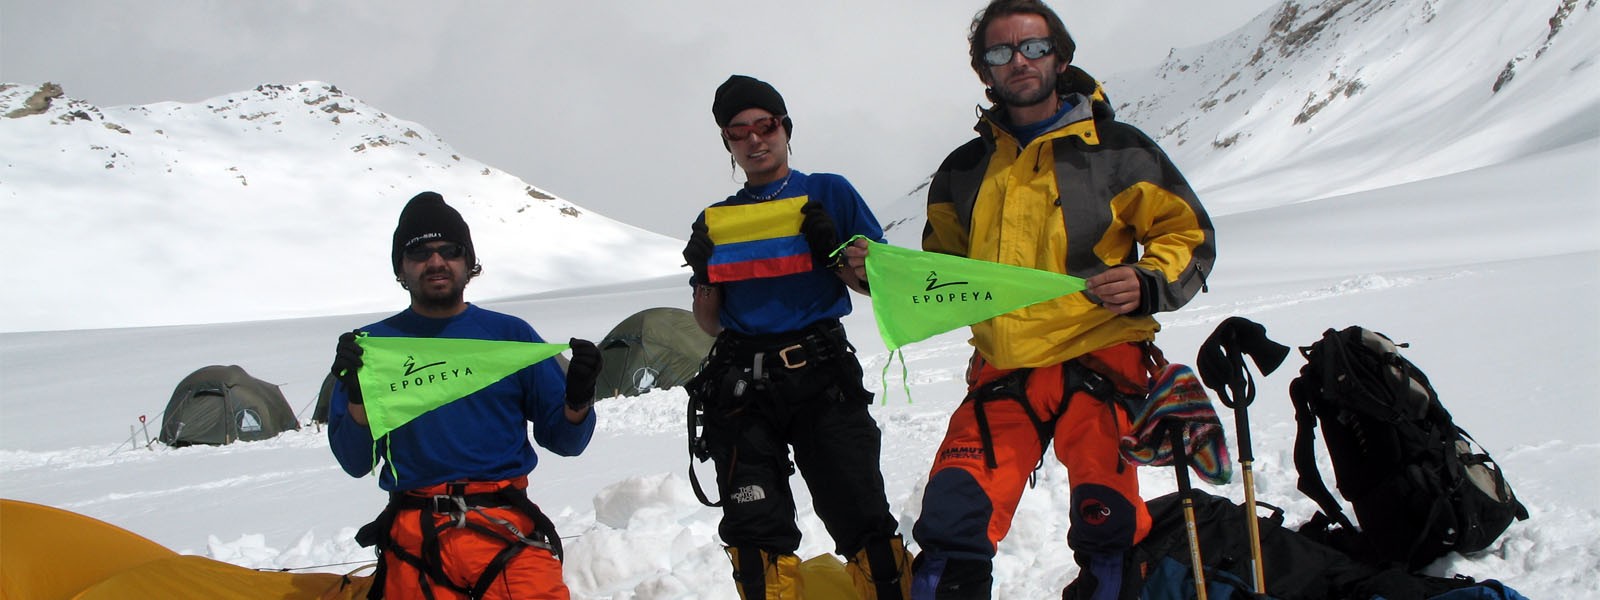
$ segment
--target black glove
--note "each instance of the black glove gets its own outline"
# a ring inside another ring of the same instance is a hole
[[[364,364],[361,358],[363,350],[355,341],[361,330],[357,329],[352,331],[341,334],[338,340],[335,358],[331,368],[333,376],[344,383],[348,392],[348,403],[361,405],[364,401],[356,374],[357,370]]]
[[[840,246],[836,225],[821,204],[814,200],[810,200],[800,209],[804,216],[800,229],[817,264],[829,268],[833,268],[835,260],[829,255]]]
[[[566,391],[565,402],[568,408],[575,411],[582,411],[590,407],[594,402],[596,379],[600,372],[603,362],[599,350],[593,342],[572,337],[569,342],[572,354],[566,375]]]
[[[687,265],[693,270],[694,283],[702,285],[709,284],[707,273],[707,265],[713,249],[713,244],[709,237],[707,229],[703,221],[696,221],[692,227],[692,233],[682,253]]]

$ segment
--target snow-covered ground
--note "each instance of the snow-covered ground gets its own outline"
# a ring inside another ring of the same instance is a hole
[[[1534,599],[1600,597],[1600,410],[1589,396],[1600,384],[1600,142],[1592,110],[1543,113],[1535,95],[1515,108],[1536,115],[1534,130],[1497,129],[1499,149],[1484,159],[1478,131],[1444,126],[1485,118],[1478,110],[1526,87],[1563,90],[1549,107],[1596,106],[1594,26],[1593,3],[1539,2],[1539,20],[1558,3],[1570,10],[1563,39],[1582,42],[1535,58],[1527,36],[1491,35],[1518,73],[1500,93],[1479,88],[1478,103],[1437,102],[1435,151],[1416,148],[1373,162],[1369,144],[1300,144],[1308,129],[1259,127],[1254,163],[1237,162],[1224,147],[1211,154],[1175,150],[1207,205],[1216,207],[1219,260],[1207,294],[1162,319],[1159,342],[1170,359],[1187,362],[1217,323],[1236,314],[1263,323],[1274,340],[1293,346],[1310,344],[1326,329],[1361,324],[1411,344],[1405,354],[1428,373],[1451,413],[1502,465],[1533,518],[1515,524],[1484,553],[1440,559],[1428,571],[1499,579]],[[48,257],[25,249],[4,299],[7,312],[48,315],[47,332],[9,321],[0,334],[0,497],[43,503],[103,519],[174,549],[246,566],[347,572],[372,559],[351,537],[384,503],[374,480],[343,475],[315,426],[256,443],[175,449],[146,443],[138,421],[146,416],[153,434],[174,384],[201,365],[234,364],[277,384],[307,421],[337,335],[393,311],[190,325],[104,328],[100,308],[130,302],[143,323],[210,321],[212,296],[185,295],[194,280],[186,245],[145,244],[133,252],[96,243],[50,244]],[[573,459],[543,455],[530,490],[567,539],[566,579],[578,599],[736,598],[716,531],[718,511],[700,506],[689,489],[682,390],[598,403],[599,429],[587,453]],[[508,286],[537,294],[486,293],[499,276],[541,270],[538,238],[509,235],[504,207],[468,215],[482,251],[517,245],[518,253],[500,255],[468,290],[469,300],[528,319],[547,339],[598,338],[631,313],[653,306],[688,307],[686,274],[657,268],[647,277],[614,277],[607,265],[629,266],[633,259],[621,251],[566,259],[580,287]],[[960,330],[906,347],[910,402],[894,367],[885,382],[876,375],[888,361],[863,298],[846,323],[881,401],[872,409],[884,432],[883,467],[892,506],[909,534],[933,451],[960,396],[968,347]],[[1048,462],[1022,504],[996,564],[996,598],[1053,598],[1077,573],[1065,545],[1067,489],[1064,470]],[[371,231],[336,245],[307,242],[313,235],[248,244],[253,253],[268,245],[273,260],[253,262],[249,279],[283,298],[340,294],[335,286],[305,284],[306,273],[333,262],[359,265],[360,277],[386,279],[387,233],[404,198],[430,184],[421,176],[400,186],[393,204],[363,207]],[[1292,412],[1286,390],[1302,361],[1292,355],[1283,368],[1263,380],[1251,411],[1259,495],[1299,523],[1316,508],[1294,489]],[[68,231],[76,239],[137,239],[116,227],[160,225],[163,235],[194,223],[140,201],[87,203],[101,227],[85,229],[85,209],[31,210],[3,232]],[[13,168],[0,179],[0,206],[20,209],[58,185],[72,189],[74,199],[119,196],[90,176]],[[1366,115],[1419,103],[1412,87],[1445,86],[1452,72],[1372,84],[1356,95]],[[915,200],[875,204],[894,244],[915,245],[920,225]],[[293,211],[250,211],[255,227],[287,232],[315,226]],[[1411,2],[1412,35],[1446,36],[1417,13],[1437,9],[1443,22],[1461,15],[1451,4]],[[826,553],[833,545],[812,512],[802,511],[803,557]],[[88,265],[108,261],[121,270],[113,287],[50,264]],[[1170,470],[1146,469],[1140,477],[1148,498],[1175,490]],[[1353,122],[1341,137],[1379,141],[1389,123]],[[381,294],[398,311],[405,292],[368,282],[353,295]],[[1341,30],[1345,47],[1371,47],[1352,24]],[[1203,489],[1239,500],[1244,493],[1236,483]],[[1337,101],[1307,123],[1341,115]],[[1168,129],[1157,121],[1139,124],[1156,135]],[[659,255],[658,237],[637,237]],[[1567,98],[1588,81],[1581,101]],[[524,185],[499,182],[516,195]],[[1161,142],[1177,149],[1177,133]]]
[[[1351,196],[1222,217],[1217,224],[1221,255],[1210,292],[1166,319],[1160,342],[1170,358],[1190,360],[1202,339],[1226,316],[1242,315],[1267,325],[1270,336],[1289,345],[1308,345],[1326,328],[1360,323],[1412,344],[1406,354],[1428,372],[1455,418],[1494,453],[1532,514],[1480,556],[1443,558],[1432,570],[1501,579],[1533,598],[1588,598],[1600,593],[1600,480],[1600,415],[1589,393],[1600,386],[1600,235],[1594,171],[1600,146],[1588,143],[1482,170]],[[311,427],[258,443],[176,449],[125,443],[140,414],[155,421],[176,382],[199,365],[236,364],[281,386],[303,415],[309,412],[337,334],[382,315],[351,316],[196,326],[4,334],[0,339],[5,390],[0,405],[0,496],[48,504],[107,520],[173,548],[247,566],[343,571],[370,557],[351,537],[384,503],[373,479],[350,479],[334,464],[323,433]],[[681,389],[599,403],[599,430],[588,452],[577,458],[546,457],[532,476],[534,497],[555,519],[569,550],[567,578],[578,598],[735,598],[715,530],[718,511],[699,506],[689,489]],[[960,398],[966,338],[958,331],[907,347],[912,401],[907,403],[896,375],[874,413],[885,433],[883,468],[892,504],[908,532],[945,417]],[[1025,499],[997,564],[998,598],[1044,598],[1056,593],[1076,573],[1065,547],[1065,472],[1051,464]],[[579,290],[485,305],[524,317],[550,338],[598,337],[631,312],[653,306],[687,306],[681,276],[592,291]],[[1264,381],[1252,412],[1260,496],[1302,521],[1315,507],[1296,493],[1290,455],[1294,426],[1285,390],[1299,363],[1294,359]],[[886,361],[866,302],[846,322],[872,374]],[[831,545],[815,516],[806,511],[804,557],[827,552]],[[1170,471],[1150,469],[1141,476],[1149,497],[1175,490]],[[1238,484],[1207,490],[1242,499]],[[1559,218],[1527,219],[1530,212]]]

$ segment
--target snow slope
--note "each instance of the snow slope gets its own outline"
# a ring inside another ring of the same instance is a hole
[[[50,282],[41,286],[6,286],[0,299],[9,309],[0,319],[0,331],[161,325],[302,316],[371,310],[387,306],[394,287],[387,255],[396,216],[407,199],[424,190],[440,191],[471,222],[485,270],[498,276],[481,281],[477,293],[490,297],[662,275],[679,270],[681,242],[608,219],[456,152],[424,126],[385,113],[322,82],[289,84],[271,84],[198,102],[102,108],[74,99],[56,85],[0,83],[0,206],[9,216],[0,226],[0,236],[29,248],[36,260],[18,268],[31,280]]]

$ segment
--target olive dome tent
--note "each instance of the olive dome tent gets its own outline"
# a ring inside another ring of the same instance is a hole
[[[700,329],[689,311],[671,307],[657,307],[643,310],[628,317],[616,326],[597,344],[602,353],[603,365],[596,384],[596,399],[618,396],[636,396],[654,389],[667,389],[684,384],[696,374],[715,340]]]
[[[183,379],[176,387],[163,415],[159,441],[172,446],[182,446],[194,444],[223,445],[239,441],[253,441],[270,438],[286,431],[299,429],[297,418],[278,386],[256,378],[237,365],[222,366],[214,365],[198,369]]]
[[[325,376],[319,390],[313,411],[312,423],[328,423],[328,418],[329,404],[332,391],[336,379],[331,372]]]

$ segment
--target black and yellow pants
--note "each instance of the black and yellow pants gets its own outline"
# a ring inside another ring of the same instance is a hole
[[[798,470],[811,492],[814,510],[835,542],[836,552],[883,584],[886,591],[899,588],[904,555],[886,497],[880,468],[881,432],[868,409],[874,396],[861,386],[861,368],[839,329],[835,326],[785,337],[754,339],[724,334],[702,376],[709,384],[696,395],[704,404],[704,444],[715,466],[723,516],[718,532],[729,547],[743,599],[790,597],[780,580],[797,576],[799,560],[793,555],[801,540],[790,476]],[[899,593],[874,595],[879,598],[899,598]]]

